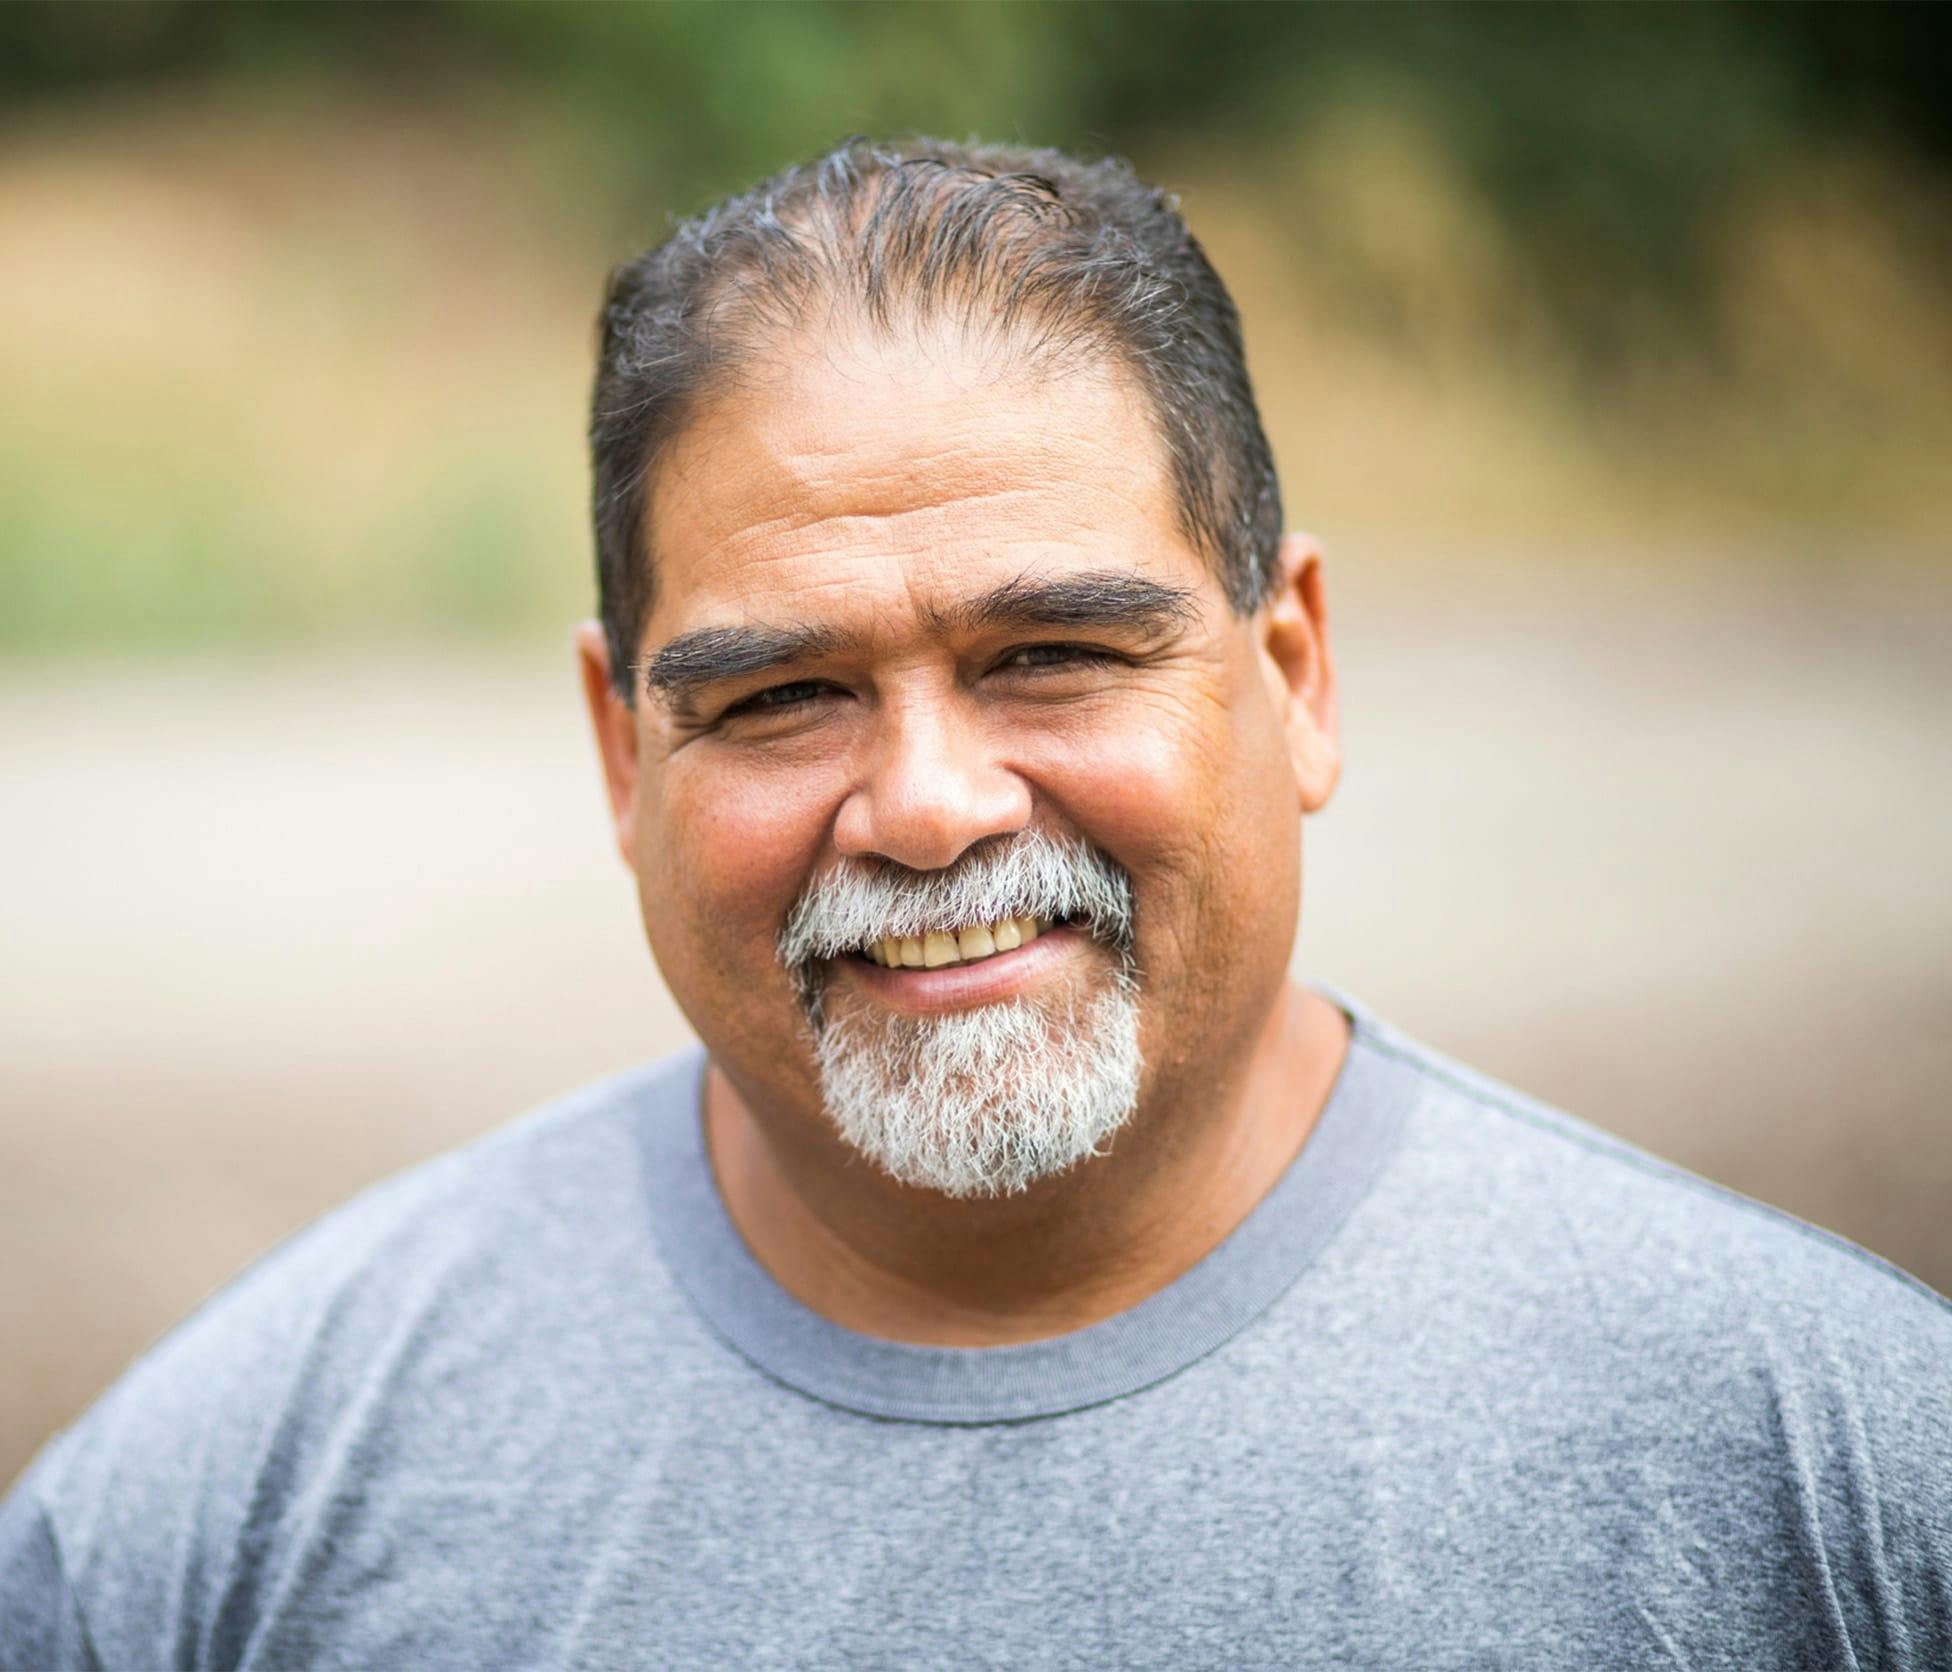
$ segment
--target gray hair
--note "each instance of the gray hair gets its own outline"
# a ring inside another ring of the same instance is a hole
[[[1009,1195],[1103,1153],[1136,1108],[1142,1072],[1132,885],[1124,869],[1085,842],[1029,828],[975,845],[948,868],[921,872],[883,862],[847,859],[815,876],[792,907],[778,939],[778,954],[793,976],[805,1011],[825,1106],[845,1141],[900,1182],[957,1197]],[[1066,918],[1115,952],[1119,961],[1097,991],[1042,1005],[1020,997],[938,1015],[910,1017],[856,1004],[832,1015],[819,965],[883,935],[918,936],[1008,917]]]
[[[933,320],[949,321],[999,351],[1017,351],[1047,364],[1102,354],[1126,366],[1146,393],[1168,450],[1182,531],[1212,564],[1232,607],[1245,615],[1265,597],[1274,575],[1282,512],[1271,455],[1254,402],[1234,303],[1168,195],[1141,182],[1121,159],[1083,161],[1052,150],[915,140],[889,148],[851,139],[822,158],[789,169],[679,225],[664,243],[614,270],[607,286],[589,433],[600,604],[615,682],[626,700],[635,696],[629,669],[654,595],[653,534],[646,525],[650,468],[701,401],[822,304],[883,333]]]

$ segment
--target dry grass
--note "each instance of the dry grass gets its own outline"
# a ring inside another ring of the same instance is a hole
[[[0,346],[13,396],[0,418],[0,582],[10,599],[0,644],[119,644],[509,629],[558,620],[587,597],[581,430],[594,300],[615,247],[600,229],[613,207],[578,193],[573,153],[537,142],[533,112],[298,103],[106,107],[10,132],[0,161]],[[1916,233],[1944,221],[1928,193],[1859,158],[1730,209],[1724,258],[1727,361],[1594,388],[1571,378],[1491,217],[1413,129],[1361,108],[1329,120],[1310,151],[1260,162],[1192,155],[1160,172],[1184,184],[1190,216],[1238,292],[1293,515],[1326,533],[1411,560],[1470,552],[1575,559],[1588,552],[1876,553],[1939,562],[1948,548],[1941,461],[1952,448],[1952,330],[1939,269]]]

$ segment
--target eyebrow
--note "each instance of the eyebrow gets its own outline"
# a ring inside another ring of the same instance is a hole
[[[825,628],[750,625],[702,628],[678,635],[646,662],[638,664],[649,689],[679,700],[707,685],[760,672],[801,658],[833,651],[842,636]]]
[[[1106,569],[1041,580],[1023,574],[953,606],[927,606],[924,617],[934,630],[966,632],[999,627],[1116,627],[1156,633],[1189,623],[1198,613],[1196,593],[1122,570]],[[706,627],[678,635],[638,667],[649,689],[679,703],[713,683],[749,676],[808,657],[833,653],[852,637],[824,627],[756,625]]]
[[[929,608],[928,617],[937,630],[974,630],[1001,626],[1122,627],[1157,632],[1188,624],[1199,613],[1194,590],[1171,586],[1125,570],[1105,569],[1070,574],[1046,581],[1022,574],[975,598],[946,608]]]

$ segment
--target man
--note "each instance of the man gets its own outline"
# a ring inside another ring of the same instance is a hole
[[[612,813],[658,963],[706,1049],[600,1086],[365,1196],[276,1252],[159,1346],[27,1475],[0,1518],[0,1646],[19,1665],[1945,1665],[1952,1661],[1952,1319],[1943,1300],[1848,1245],[1695,1180],[1433,1056],[1349,1001],[1292,985],[1302,822],[1336,786],[1336,686],[1319,554],[1281,520],[1231,303],[1169,202],[1112,164],[923,142],[891,153],[855,143],[712,211],[612,278],[592,420],[602,618],[578,642]]]

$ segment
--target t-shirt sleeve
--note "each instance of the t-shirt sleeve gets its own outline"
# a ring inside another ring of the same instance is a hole
[[[1837,1640],[1849,1645],[1850,1665],[1902,1669],[1952,1667],[1952,1310],[1942,1298],[1855,1252],[1815,1268],[1795,1311],[1780,1314],[1769,1415],[1782,1447],[1781,1502],[1794,1508],[1785,1523],[1809,1563]]]
[[[30,1479],[23,1480],[0,1506],[0,1668],[7,1672],[53,1672],[96,1667],[55,1534]]]
[[[1952,1667],[1952,1310],[1935,1296],[1907,1305],[1912,1328],[1897,1332],[1896,1351],[1865,1359],[1885,1379],[1864,1424],[1836,1424],[1837,1448],[1849,1460],[1824,1481],[1830,1505],[1846,1506],[1857,1522],[1849,1547],[1855,1560],[1840,1564],[1838,1578],[1853,1594],[1847,1612],[1874,1623],[1863,1664],[1909,1667]]]

